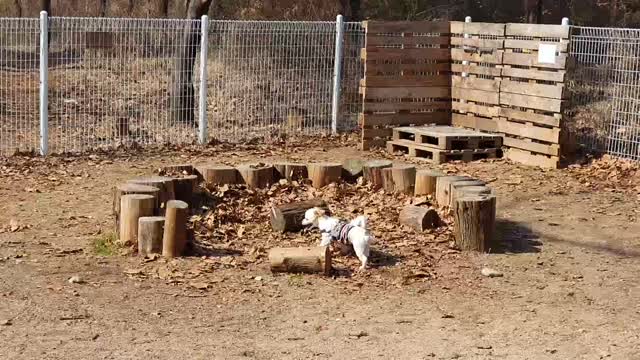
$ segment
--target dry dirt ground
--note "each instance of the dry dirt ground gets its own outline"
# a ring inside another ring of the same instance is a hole
[[[604,162],[557,171],[544,171],[498,161],[448,165],[443,170],[475,176],[490,182],[498,194],[498,235],[505,243],[505,251],[489,255],[462,254],[446,245],[411,242],[419,236],[408,230],[404,239],[384,239],[385,232],[378,232],[380,250],[408,248],[412,257],[391,262],[377,260],[366,274],[341,273],[333,277],[270,274],[265,256],[225,250],[223,244],[206,257],[194,256],[167,262],[161,259],[146,262],[131,255],[105,255],[105,249],[96,249],[95,242],[112,230],[111,187],[134,176],[150,174],[161,165],[177,163],[251,162],[287,158],[295,160],[334,160],[350,157],[381,158],[383,153],[359,153],[351,143],[334,141],[334,147],[319,142],[298,146],[217,146],[201,151],[187,149],[108,154],[88,157],[12,158],[0,162],[0,346],[1,359],[379,359],[640,359],[640,171],[624,163]],[[421,271],[405,264],[422,256],[421,247],[429,250]],[[479,273],[484,265],[503,272],[505,277],[485,278]],[[72,276],[79,276],[84,283],[68,283]],[[306,237],[310,244],[317,238],[311,234]],[[344,260],[347,268],[357,263]],[[377,223],[374,230],[388,225]]]

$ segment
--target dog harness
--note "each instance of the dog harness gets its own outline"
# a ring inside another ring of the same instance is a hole
[[[325,231],[325,233],[329,233],[333,241],[338,241],[344,244],[350,244],[348,240],[348,234],[355,226],[352,225],[346,222],[340,221],[329,231]]]

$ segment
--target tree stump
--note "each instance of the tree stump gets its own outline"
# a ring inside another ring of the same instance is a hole
[[[321,199],[312,199],[310,200],[302,201],[279,205],[272,206],[270,216],[270,222],[273,230],[280,233],[300,231],[303,228],[302,221],[307,210],[316,207],[324,209],[329,213],[329,210],[325,201]]]
[[[163,249],[163,243],[162,245],[165,217],[153,216],[155,217],[140,217],[138,224],[138,252],[139,256],[146,256],[152,254],[161,254]]]
[[[386,193],[393,193],[395,188],[393,180],[392,168],[390,166],[389,168],[385,168],[381,169],[382,181],[382,187]]]
[[[281,272],[294,273],[322,273],[325,275],[329,275],[331,271],[331,255],[328,247],[304,247],[300,248],[274,248],[269,251],[269,259],[271,271],[275,273]]]
[[[385,160],[374,160],[372,161],[367,161],[363,166],[363,177],[365,182],[371,184],[374,189],[381,189],[384,185],[382,173],[382,169],[392,167],[392,162]]]
[[[429,195],[435,197],[437,180],[440,176],[441,177],[445,176],[445,174],[439,171],[433,170],[421,170],[416,173],[415,189],[414,196]]]
[[[307,170],[307,164],[291,163],[275,163],[274,167],[277,174],[280,179],[285,179],[289,181],[299,181],[307,178],[308,175]]]
[[[155,187],[150,186],[127,183],[116,186],[114,189],[113,212],[115,220],[115,231],[119,236],[119,232],[121,197],[130,194],[140,194],[151,195],[155,198],[155,203],[154,208],[156,209],[159,207],[158,202],[158,197],[159,189]]]
[[[270,186],[275,183],[275,172],[273,166],[257,164],[258,165],[248,164],[237,167],[242,183],[246,184],[250,188],[258,189],[261,188],[266,188]]]
[[[468,177],[464,176],[445,176],[437,178],[436,191],[436,195],[435,199],[437,204],[442,207],[448,206],[449,202],[449,197],[450,185],[452,182],[464,180],[472,180]]]
[[[342,162],[342,179],[348,182],[353,182],[357,181],[357,179],[363,175],[363,166],[365,163],[365,161],[361,159],[348,159]]]
[[[176,200],[172,200],[167,203],[163,236],[163,243],[162,254],[164,257],[171,258],[182,255],[187,241],[187,227],[186,227],[188,219],[188,204],[182,201]]]
[[[187,164],[179,164],[175,165],[170,165],[161,167],[158,172],[160,176],[165,176],[186,175],[198,175],[200,178],[201,176],[200,172],[196,169],[195,169],[193,165]]]
[[[342,172],[342,165],[338,163],[313,163],[308,165],[308,174],[314,188],[318,189],[323,187],[332,183],[338,182],[340,180]]]
[[[479,195],[494,195],[493,189],[487,186],[467,186],[465,187],[455,189],[454,197],[456,200],[466,195],[472,195],[470,196]]]
[[[470,195],[458,198],[454,204],[453,212],[454,214],[454,229],[455,241],[458,247],[464,251],[469,251],[488,252],[495,248],[494,236],[496,215],[496,198],[492,195]]]
[[[240,176],[237,169],[233,167],[224,165],[215,165],[211,166],[207,166],[200,168],[205,182],[209,185],[214,185],[237,184],[241,182]]]
[[[415,166],[407,165],[396,165],[391,168],[393,187],[393,191],[399,193],[403,193],[408,195],[412,195],[414,194],[416,175],[416,170]]]
[[[166,204],[167,201],[175,199],[175,192],[173,178],[169,177],[157,176],[152,176],[148,177],[142,177],[129,180],[128,183],[151,186],[155,187],[159,189],[158,196],[158,208],[157,215],[163,215]]]
[[[465,187],[474,186],[483,186],[487,184],[481,180],[477,180],[467,180],[455,181],[450,184],[449,197],[449,202],[448,206],[452,208],[454,202],[456,198],[456,191]]]
[[[401,211],[399,219],[401,224],[420,232],[424,231],[424,230],[437,228],[441,223],[439,216],[436,210],[432,208],[421,207],[410,205],[407,206]]]
[[[156,203],[156,199],[153,195],[139,194],[129,194],[121,197],[119,233],[119,240],[121,244],[127,245],[137,245],[138,227],[139,217],[145,217],[152,216],[154,213]]]
[[[190,206],[192,205],[194,192],[196,192],[198,185],[198,175],[188,175],[183,177],[175,178],[174,179],[175,199],[186,202]]]

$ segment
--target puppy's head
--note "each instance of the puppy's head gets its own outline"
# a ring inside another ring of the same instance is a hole
[[[324,210],[320,208],[311,208],[311,209],[306,210],[304,219],[302,221],[302,225],[306,226],[310,225],[314,225],[317,226],[319,218],[320,218],[325,215],[325,210]]]

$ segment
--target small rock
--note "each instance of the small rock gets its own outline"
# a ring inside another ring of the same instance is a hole
[[[444,313],[441,317],[444,319],[450,319],[454,318],[454,315],[450,313]]]
[[[0,326],[8,326],[12,325],[12,323],[11,319],[6,319],[1,321],[0,322]]]
[[[489,350],[493,348],[492,347],[491,345],[477,345],[476,347],[479,349]]]
[[[84,280],[78,275],[74,275],[76,276],[73,276],[68,279],[68,283],[73,284],[80,284],[84,283]]]
[[[257,281],[262,281],[263,277],[262,279],[262,276],[256,276],[254,279]]]
[[[493,269],[485,267],[481,270],[481,274],[486,277],[492,277],[490,278],[497,277],[503,277],[503,273]]]
[[[359,338],[369,336],[369,334],[367,332],[361,331],[357,333],[350,333],[349,336]]]

